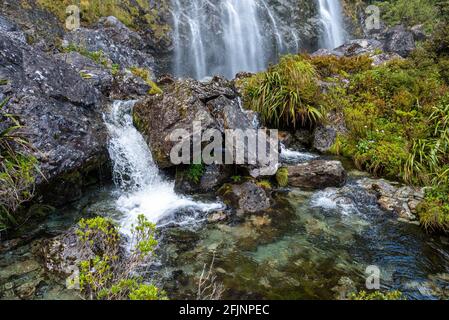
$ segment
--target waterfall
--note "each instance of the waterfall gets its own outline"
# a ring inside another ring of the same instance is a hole
[[[153,160],[152,155],[143,137],[133,125],[132,112],[135,101],[115,101],[112,106],[110,112],[104,115],[105,123],[110,134],[108,148],[113,167],[113,174],[114,182],[120,190],[120,196],[117,201],[117,209],[124,214],[122,224],[124,232],[129,232],[138,215],[143,214],[152,222],[157,223],[181,208],[192,208],[198,211],[206,212],[221,208],[221,204],[208,204],[196,202],[186,197],[181,196],[175,193],[173,183],[166,180],[161,176],[159,170]]]
[[[257,72],[265,69],[270,62],[278,57],[279,53],[287,51],[283,37],[277,25],[277,18],[267,5],[264,0],[172,0],[172,5],[174,56],[173,71],[176,76],[183,77],[193,77],[200,79],[217,74],[230,78],[240,71]],[[297,48],[299,39],[295,39]]]
[[[321,22],[324,28],[324,32],[321,41],[321,46],[328,49],[333,49],[343,44],[345,40],[345,35],[342,16],[342,9],[339,0],[318,0],[319,11],[320,17]]]

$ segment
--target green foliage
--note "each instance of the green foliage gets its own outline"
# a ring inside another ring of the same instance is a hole
[[[82,219],[78,225],[77,235],[80,241],[95,254],[95,258],[81,262],[79,266],[80,272],[79,279],[81,291],[90,299],[120,300],[124,299],[141,300],[153,300],[166,299],[166,294],[153,285],[143,283],[141,278],[132,275],[137,267],[154,255],[154,251],[157,244],[155,237],[156,226],[148,221],[144,216],[140,214],[136,225],[133,225],[132,232],[131,250],[129,256],[125,256],[120,247],[121,238],[116,225],[111,220],[101,217],[90,219]]]
[[[11,114],[2,111],[8,102],[8,100],[4,100],[0,105],[0,136],[0,231],[19,223],[18,218],[15,214],[22,204],[30,200],[33,196],[35,177],[38,172],[38,164],[37,160],[31,153],[31,147],[29,143],[23,136],[22,126],[16,118]]]
[[[137,67],[132,67],[130,70],[134,75],[140,78],[146,82],[150,87],[150,89],[148,93],[150,95],[154,95],[161,94],[163,93],[162,89],[159,88],[155,82],[151,80],[151,74],[149,70]]]
[[[76,52],[92,60],[96,63],[103,66],[104,67],[108,68],[110,64],[109,60],[101,50],[97,51],[90,51],[83,47],[77,45],[73,43],[71,43],[66,47],[64,49],[65,52]]]
[[[388,25],[393,26],[399,24],[403,24],[407,26],[412,26],[423,23],[428,30],[432,30],[438,17],[438,10],[435,4],[437,0],[393,0],[391,1],[376,1],[375,4],[379,6],[381,10],[382,18]]]
[[[442,186],[437,186],[427,189],[425,199],[422,203],[419,204],[417,210],[421,223],[428,232],[449,232],[449,185],[444,185]]]
[[[402,293],[399,291],[392,291],[384,293],[380,292],[381,291],[376,291],[369,293],[365,291],[359,291],[361,292],[351,294],[349,297],[349,300],[405,300]]]
[[[169,40],[169,34],[171,29],[169,25],[162,21],[162,16],[169,11],[168,1],[162,0],[158,1],[157,7],[149,1],[143,0],[80,0],[76,2],[72,0],[37,0],[37,5],[51,12],[59,18],[62,23],[66,20],[66,10],[67,6],[75,4],[79,6],[81,13],[81,24],[89,26],[98,22],[101,17],[114,16],[129,28],[136,30],[142,30],[146,32],[151,32],[153,37],[158,41]],[[29,2],[36,0],[21,0]]]
[[[238,175],[236,176],[232,176],[231,179],[234,183],[241,183],[243,181],[243,177],[242,176],[238,176]]]
[[[314,125],[322,119],[320,100],[320,89],[318,83],[318,76],[316,71],[312,64],[300,56],[287,55],[283,57],[278,65],[273,66],[266,72],[260,73],[243,81],[245,103],[247,107],[260,113],[265,124],[281,128],[295,128],[299,126]]]
[[[258,181],[256,184],[260,187],[266,190],[271,190],[272,188],[271,182],[268,180],[260,180],[262,181]]]
[[[276,180],[279,186],[282,187],[287,187],[288,185],[289,180],[288,175],[288,169],[285,167],[279,168],[276,174]]]
[[[331,55],[317,56],[313,56],[303,55],[303,58],[309,61],[316,69],[319,75],[324,78],[332,77],[337,76],[342,76],[344,77],[350,74],[356,73],[372,69],[372,59],[365,55],[352,57],[338,57]]]
[[[203,175],[204,175],[205,170],[205,166],[202,164],[194,164],[190,165],[188,170],[187,173],[187,178],[192,182],[199,184]]]

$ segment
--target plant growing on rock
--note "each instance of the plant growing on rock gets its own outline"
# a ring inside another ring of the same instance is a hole
[[[132,229],[132,238],[130,244],[130,253],[123,252],[120,245],[121,237],[116,226],[111,220],[100,217],[80,220],[77,235],[82,243],[95,254],[95,258],[81,262],[79,279],[81,291],[90,299],[123,300],[127,299],[138,300],[157,300],[166,299],[165,293],[152,284],[145,284],[135,273],[138,267],[153,256],[157,242],[155,238],[155,225],[149,222],[144,216],[140,215],[136,224]]]
[[[247,107],[260,113],[264,122],[268,125],[280,128],[293,128],[316,125],[322,118],[320,102],[320,89],[318,83],[318,76],[316,71],[312,64],[300,56],[287,55],[283,57],[278,65],[272,66],[267,72],[263,72],[244,80],[244,94]]]
[[[361,291],[357,293],[353,293],[349,295],[349,300],[404,300],[403,294],[399,291],[392,291],[384,293],[383,293],[379,291],[375,291],[371,293],[367,293],[366,291]]]
[[[31,147],[29,143],[23,136],[22,126],[14,116],[8,113],[4,113],[3,110],[9,100],[5,100],[0,105],[0,202],[0,231],[12,225],[18,225],[18,219],[14,214],[20,208],[22,204],[28,201],[33,197],[35,177],[38,171],[37,164],[37,160],[31,153]]]
[[[137,67],[132,67],[130,70],[134,75],[140,78],[146,82],[150,87],[148,94],[153,95],[160,94],[164,93],[163,92],[154,81],[151,80],[151,74],[149,70]]]

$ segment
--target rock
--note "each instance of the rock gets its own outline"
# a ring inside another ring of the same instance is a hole
[[[350,295],[357,292],[357,288],[356,285],[353,280],[348,277],[341,277],[338,282],[338,285],[336,286],[332,289],[336,294],[335,299],[340,300],[344,300],[348,299]]]
[[[0,16],[0,32],[4,34],[13,39],[17,40],[21,42],[26,43],[26,38],[24,33],[20,30],[16,24],[8,20],[7,18]]]
[[[176,174],[175,185],[175,191],[189,194],[198,193],[206,193],[217,190],[232,174],[231,170],[225,166],[221,165],[211,165],[206,167],[202,176],[199,182],[200,183],[196,183],[188,177],[188,170],[178,169]]]
[[[148,48],[146,43],[138,33],[131,30],[122,23],[116,17],[108,17],[100,20],[99,24],[93,29],[81,28],[67,33],[64,37],[63,46],[67,47],[72,44],[85,49],[91,52],[96,52],[100,51],[112,61],[112,63],[117,64],[122,68],[140,67],[150,70],[154,70],[154,58],[147,52]]]
[[[372,39],[356,39],[345,42],[346,43],[330,52],[338,56],[356,56],[365,54],[366,55],[373,55],[380,50],[380,52],[383,48],[383,45],[381,41],[376,40]]]
[[[249,181],[239,185],[232,185],[228,184],[223,186],[218,192],[226,204],[237,210],[238,214],[249,213],[253,213],[260,212],[266,210],[270,207],[270,199],[267,194],[265,190],[251,181]]]
[[[323,189],[329,187],[342,187],[346,182],[347,174],[340,161],[313,160],[313,161],[293,166],[287,166],[289,177],[289,185],[296,187],[308,189]]]
[[[89,58],[84,56],[77,52],[70,52],[68,53],[56,54],[55,57],[60,60],[61,60],[70,65],[81,75],[83,79],[89,83],[92,86],[96,88],[104,94],[108,95],[111,90],[113,82],[113,77],[109,69],[101,65],[96,63]]]
[[[217,223],[223,221],[227,219],[227,214],[221,211],[219,212],[218,212],[208,215],[207,219],[208,223]]]
[[[425,41],[428,37],[424,29],[424,26],[422,25],[414,25],[410,30],[413,34],[414,40],[417,41]]]
[[[407,30],[401,25],[395,27],[391,29],[386,32],[385,39],[384,50],[387,52],[397,53],[402,57],[408,57],[412,51],[416,49],[415,43],[414,36],[413,32]]]
[[[367,191],[377,196],[379,206],[386,211],[393,212],[406,221],[413,221],[417,220],[417,208],[420,202],[422,202],[424,198],[424,192],[422,188],[415,188],[407,186],[397,187],[390,182],[383,179],[376,180],[368,178],[363,179],[358,181],[358,185]]]
[[[381,53],[373,56],[371,56],[371,58],[373,61],[373,66],[377,66],[382,65],[392,60],[403,59],[399,54],[395,53]]]
[[[336,140],[337,136],[337,131],[334,127],[327,125],[325,126],[319,126],[314,130],[313,137],[313,147],[314,149],[320,151],[318,152],[324,153],[330,150],[330,149],[334,144]]]
[[[134,108],[134,116],[136,127],[143,133],[151,149],[156,163],[162,168],[169,168],[175,166],[170,159],[170,154],[173,148],[180,141],[171,141],[170,137],[176,129],[185,131],[182,139],[193,141],[193,124],[200,122],[202,134],[209,129],[213,129],[220,134],[224,141],[226,130],[239,129],[243,130],[252,129],[257,129],[257,125],[253,120],[253,113],[248,113],[241,108],[238,96],[232,83],[216,76],[208,82],[200,82],[193,80],[182,80],[163,86],[163,94],[150,96],[137,103]],[[257,171],[258,165],[246,166],[253,176],[263,175],[262,171]],[[244,148],[248,148],[248,142],[245,142]],[[224,155],[224,147],[220,156]],[[245,152],[245,159],[248,153]]]
[[[84,186],[100,178],[99,172],[100,168],[107,165],[108,155],[106,147],[107,132],[102,119],[101,107],[104,101],[100,92],[83,80],[78,72],[66,63],[37,50],[0,32],[0,78],[8,80],[8,84],[0,87],[0,94],[11,98],[6,108],[7,112],[14,114],[25,128],[27,138],[34,148],[43,175],[36,175],[37,190],[47,203],[56,204],[66,203],[79,197]]]

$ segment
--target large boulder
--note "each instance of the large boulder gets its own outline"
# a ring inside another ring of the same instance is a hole
[[[225,130],[239,129],[244,130],[257,129],[257,123],[254,119],[254,114],[243,110],[236,91],[232,83],[216,76],[210,82],[201,82],[189,79],[169,83],[163,87],[163,94],[150,96],[137,103],[134,108],[134,118],[136,126],[146,138],[158,166],[162,168],[169,168],[175,166],[172,162],[170,156],[171,151],[178,141],[171,141],[171,135],[177,129],[186,131],[189,135],[182,138],[188,140],[193,141],[193,122],[201,122],[201,132],[214,128],[224,138]],[[254,168],[250,168],[251,174],[258,176],[257,164]],[[245,141],[245,149],[249,145]]]
[[[102,120],[101,109],[103,102],[101,93],[82,79],[79,73],[63,61],[54,58],[0,31],[0,79],[6,80],[6,85],[0,86],[0,97],[11,98],[5,110],[15,115],[25,128],[27,137],[34,148],[42,174],[37,175],[38,192],[50,203],[59,204],[78,198],[81,194],[83,187],[97,178],[96,172],[107,163],[106,130]]]
[[[413,31],[407,30],[404,26],[400,25],[393,28],[387,31],[385,35],[385,39],[384,50],[387,52],[397,53],[402,57],[408,57],[412,51],[416,49],[415,41],[415,37]]]
[[[314,160],[309,162],[287,167],[288,171],[289,185],[293,187],[297,187],[307,189],[323,189],[329,187],[342,187],[346,182],[347,178],[347,174],[341,162],[337,161]]]

